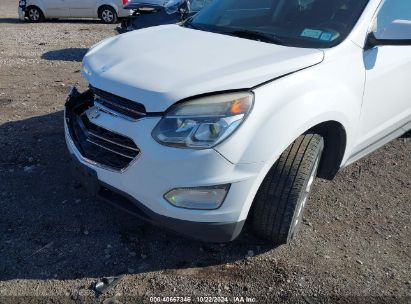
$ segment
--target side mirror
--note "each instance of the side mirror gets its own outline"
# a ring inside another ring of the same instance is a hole
[[[380,33],[376,33],[372,32],[368,35],[366,44],[365,48],[368,49],[378,46],[388,45],[397,46],[411,45],[411,21],[405,20],[396,20],[391,23]]]

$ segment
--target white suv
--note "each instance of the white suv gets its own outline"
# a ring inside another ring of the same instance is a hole
[[[82,94],[74,88],[70,94],[65,108],[65,131],[68,148],[73,157],[75,172],[83,184],[94,193],[148,221],[198,239],[209,241],[229,241],[237,238],[247,218],[257,234],[277,244],[286,243],[295,235],[301,223],[308,196],[315,177],[332,179],[339,170],[411,129],[411,2],[394,0],[227,0],[217,1],[181,25],[166,25],[132,32],[108,39],[94,46],[84,58],[82,72],[91,88]]]
[[[116,23],[119,17],[126,17],[130,15],[130,10],[123,9],[123,5],[127,4],[129,0],[20,0],[18,10],[19,19],[23,20],[27,19],[32,22],[37,22],[45,20],[43,19],[64,18],[100,18],[103,23]]]

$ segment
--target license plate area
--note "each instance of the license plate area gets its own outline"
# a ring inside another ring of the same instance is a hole
[[[87,191],[88,192],[93,195],[97,195],[100,189],[100,184],[97,175],[96,171],[90,168],[83,165],[77,161],[73,159],[71,168],[72,174],[76,180],[80,182],[80,183]]]

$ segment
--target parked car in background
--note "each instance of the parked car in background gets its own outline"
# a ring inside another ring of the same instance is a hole
[[[182,21],[198,12],[204,7],[214,0],[131,0],[123,7],[132,10],[132,14],[128,17],[122,20],[121,27],[117,29],[120,33],[144,28],[152,26],[177,23]]]
[[[230,241],[237,237],[247,220],[258,235],[275,244],[283,244],[292,240],[301,225],[308,198],[316,177],[332,179],[340,169],[356,161],[411,129],[411,0],[226,0],[214,2],[183,23],[153,27],[110,38],[92,47],[83,59],[82,73],[91,88],[82,94],[72,89],[65,107],[65,136],[78,178],[88,190],[148,221],[204,241]]]
[[[131,9],[135,9],[151,7],[152,8],[159,8],[164,7],[164,4],[169,1],[167,0],[127,0],[126,2],[125,0],[124,7]]]
[[[124,9],[123,6],[126,0],[47,0],[20,0],[18,8],[19,20],[28,20],[32,22],[39,22],[46,19],[67,18],[97,18],[101,19],[103,23],[116,23],[118,18],[130,16],[130,10]]]

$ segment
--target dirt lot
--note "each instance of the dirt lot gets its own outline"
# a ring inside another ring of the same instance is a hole
[[[69,159],[63,136],[62,113],[67,87],[77,81],[83,89],[86,85],[79,72],[82,57],[90,46],[106,37],[114,35],[114,26],[91,21],[62,21],[37,24],[20,23],[16,18],[17,0],[0,0],[0,302],[45,303],[90,301],[98,303],[117,294],[122,303],[148,301],[150,296],[193,296],[228,296],[231,302],[236,295],[254,297],[258,303],[277,301],[302,303],[353,302],[409,302],[411,295],[411,237],[410,233],[411,191],[411,140],[399,139],[358,163],[342,171],[333,182],[319,180],[315,186],[300,235],[291,245],[274,248],[265,245],[246,231],[236,242],[223,245],[194,242],[142,223],[130,216],[88,195],[69,174]],[[89,286],[101,277],[127,274],[115,289],[97,298]]]

